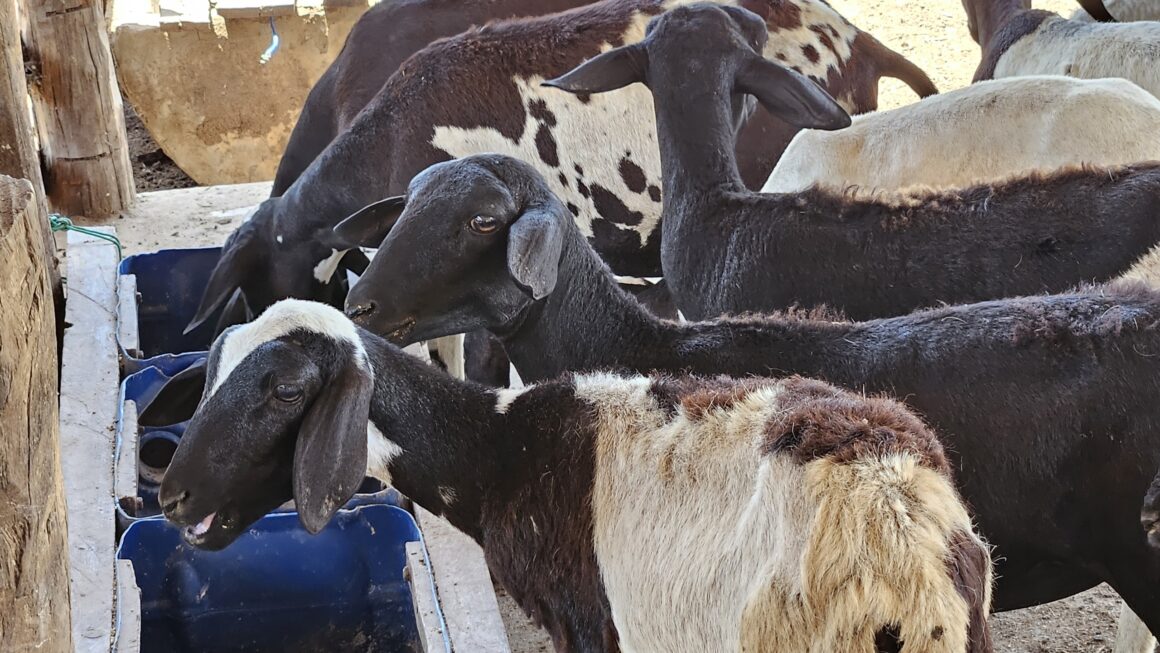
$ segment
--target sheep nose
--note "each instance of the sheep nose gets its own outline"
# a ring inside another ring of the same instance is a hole
[[[171,518],[179,506],[181,502],[185,501],[189,496],[188,490],[182,490],[176,497],[169,497],[159,496],[159,501],[163,514]]]
[[[359,321],[365,319],[377,310],[377,304],[373,301],[369,301],[364,303],[349,306],[345,309],[345,313],[350,320]]]

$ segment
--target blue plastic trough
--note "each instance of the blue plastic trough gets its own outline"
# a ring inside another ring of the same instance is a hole
[[[170,360],[183,354],[207,351],[212,343],[213,332],[222,309],[220,309],[198,328],[187,334],[181,333],[195,314],[203,292],[220,254],[220,247],[192,249],[172,249],[130,256],[121,261],[118,273],[136,275],[139,300],[136,316],[142,357],[125,356],[125,371],[131,373],[151,365],[167,365]]]
[[[311,536],[299,526],[296,514],[273,514],[262,519],[235,542],[219,552],[202,551],[185,544],[178,529],[158,518],[133,522],[121,541],[118,558],[132,560],[141,596],[142,624],[141,653],[200,653],[411,652],[420,650],[409,584],[404,578],[405,543],[419,540],[419,532],[410,513],[392,506],[366,506],[342,511],[319,535]],[[414,591],[431,592],[431,587],[417,587]]]

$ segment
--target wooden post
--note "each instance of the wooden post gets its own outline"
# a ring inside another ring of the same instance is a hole
[[[57,393],[58,372],[55,327],[46,258],[42,246],[45,217],[39,213],[31,183],[0,175],[0,289],[0,377],[0,630],[3,650],[72,651],[66,518],[61,469]]]
[[[0,175],[29,180],[33,187],[39,215],[44,216],[48,214],[38,149],[34,140],[35,132],[28,106],[29,102],[19,26],[21,21],[16,0],[0,0]],[[49,229],[40,229],[44,236],[44,244],[58,320],[63,317],[63,298],[58,267],[55,257],[55,243]]]
[[[103,220],[129,207],[135,196],[122,104],[113,65],[101,0],[27,0],[29,57],[37,75],[30,87],[46,168],[45,186],[50,204],[57,210],[72,217]]]

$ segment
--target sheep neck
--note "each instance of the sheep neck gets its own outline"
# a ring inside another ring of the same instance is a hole
[[[705,71],[692,78],[680,76],[682,83],[665,83],[665,79],[652,84],[661,162],[664,198],[663,225],[667,226],[670,215],[678,214],[669,208],[684,204],[707,192],[745,191],[745,187],[737,167],[735,149],[735,132],[729,103],[720,98],[732,98],[731,76],[719,71]],[[704,88],[695,88],[698,83],[704,84]]]
[[[571,229],[563,249],[557,286],[545,299],[530,305],[510,328],[493,330],[504,342],[505,349],[523,380],[530,382],[554,377],[566,370],[586,370],[615,367],[649,370],[647,353],[664,346],[666,335],[676,329],[675,325],[658,320],[617,285],[610,270],[599,258],[577,230]]]
[[[990,50],[992,42],[1001,29],[1019,14],[1029,8],[1027,0],[974,0],[970,5],[974,15],[977,32],[977,39],[984,53]]]
[[[391,148],[384,142],[388,130],[381,127],[394,119],[388,112],[372,109],[363,112],[347,131],[337,137],[310,165],[282,197],[283,210],[278,214],[287,218],[279,221],[279,233],[315,242],[335,250],[343,250],[348,247],[333,235],[333,227],[360,209],[390,195],[389,179],[380,174],[387,166]],[[368,132],[376,126],[376,122],[381,123],[373,136],[376,147],[368,148],[362,144],[372,139]]]
[[[489,489],[498,458],[492,436],[495,414],[495,396],[478,384],[458,381],[439,370],[364,331],[362,337],[375,371],[375,386],[371,404],[370,421],[386,439],[402,450],[388,463],[392,485],[405,495],[434,514],[442,515],[455,526],[479,540],[481,503]]]

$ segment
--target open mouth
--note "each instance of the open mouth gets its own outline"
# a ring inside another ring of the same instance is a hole
[[[386,334],[386,338],[390,341],[396,344],[401,344],[405,339],[414,329],[416,322],[415,318],[409,318]]]
[[[231,531],[236,520],[232,512],[222,509],[208,515],[196,524],[183,528],[183,536],[187,543],[193,546],[215,548],[213,540],[222,535]]]

